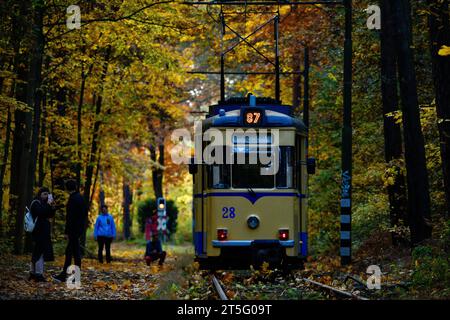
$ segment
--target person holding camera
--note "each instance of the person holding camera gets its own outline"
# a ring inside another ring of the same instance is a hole
[[[103,249],[105,246],[106,254],[106,263],[111,263],[111,252],[110,250],[112,241],[116,236],[116,229],[114,219],[111,214],[108,213],[108,208],[106,205],[102,205],[100,214],[97,218],[94,228],[94,238],[98,243],[98,259],[100,263],[103,263]]]
[[[52,196],[49,192],[48,188],[43,187],[38,192],[35,198],[30,205],[30,211],[35,224],[34,228],[31,234],[32,236],[33,245],[31,261],[30,274],[29,279],[39,282],[45,282],[46,280],[43,274],[44,272],[44,261],[53,261],[54,259],[53,248],[51,240],[51,225],[49,219],[54,217],[55,213],[55,203]]]

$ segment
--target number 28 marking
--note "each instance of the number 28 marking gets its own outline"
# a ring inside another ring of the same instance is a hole
[[[236,217],[235,208],[233,207],[223,207],[222,210],[222,216],[224,219],[231,218],[229,219],[234,219]]]

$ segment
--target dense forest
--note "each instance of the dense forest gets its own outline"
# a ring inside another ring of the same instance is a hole
[[[73,2],[62,0],[3,0],[0,5],[0,218],[1,250],[21,254],[30,250],[30,240],[22,227],[26,208],[41,186],[51,188],[58,207],[52,227],[55,241],[62,237],[67,194],[64,189],[64,181],[75,178],[90,209],[88,227],[92,225],[101,204],[108,203],[124,239],[139,237],[136,220],[139,202],[149,198],[165,197],[174,201],[179,209],[179,231],[190,241],[191,178],[186,167],[174,164],[170,157],[172,130],[188,127],[219,99],[219,76],[188,73],[193,70],[219,70],[221,26],[213,19],[220,8],[185,5],[176,1],[140,0],[78,1],[74,9]],[[450,240],[450,21],[448,0],[361,0],[353,2],[353,81],[352,86],[353,160],[352,228],[355,259],[362,259],[371,252],[388,248],[400,248],[415,259],[415,284],[433,297],[450,296],[449,252]],[[309,225],[312,258],[339,257],[341,159],[344,21],[344,8],[336,6],[316,5],[312,6],[281,6],[280,59],[283,72],[301,71],[307,46],[310,63],[309,154],[317,159],[317,174],[309,178]],[[236,76],[226,78],[227,96],[245,96],[250,92],[259,97],[274,95],[274,77],[264,75]],[[270,71],[271,66],[246,46],[229,54],[225,62],[229,69],[244,71]],[[304,110],[303,77],[289,75],[281,77],[281,101],[293,106],[299,118]],[[263,28],[251,38],[252,45],[268,56],[272,56],[272,33]],[[260,16],[241,15],[233,22],[236,30],[249,33],[264,19]],[[381,25],[381,30],[369,26],[372,13]],[[223,39],[231,44],[236,35],[227,30]],[[380,15],[366,8],[372,5],[380,6]],[[77,25],[77,5],[81,19]]]

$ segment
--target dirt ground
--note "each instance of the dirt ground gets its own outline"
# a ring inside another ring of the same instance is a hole
[[[81,289],[69,289],[65,283],[60,283],[52,279],[51,275],[59,274],[64,261],[64,256],[58,256],[55,261],[46,263],[45,268],[45,276],[48,282],[36,282],[29,279],[29,267],[30,255],[5,255],[0,253],[0,300],[31,299],[35,300],[44,299],[48,300],[123,299],[131,300],[142,299],[175,299],[174,288],[178,288],[183,280],[182,273],[183,267],[191,263],[192,258],[187,249],[175,250],[168,248],[168,255],[165,264],[161,267],[154,263],[150,267],[145,264],[143,258],[145,248],[139,245],[122,242],[112,243],[112,250],[113,262],[109,264],[100,264],[96,259],[88,258],[83,259],[81,273]]]

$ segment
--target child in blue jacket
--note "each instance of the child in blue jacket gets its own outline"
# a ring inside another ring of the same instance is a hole
[[[101,214],[97,218],[94,229],[94,238],[98,243],[98,259],[100,263],[103,263],[103,249],[105,246],[106,254],[106,262],[109,263],[111,262],[111,254],[110,249],[112,240],[116,238],[116,229],[114,219],[111,214],[108,213],[108,208],[106,205],[102,205],[101,210]]]

